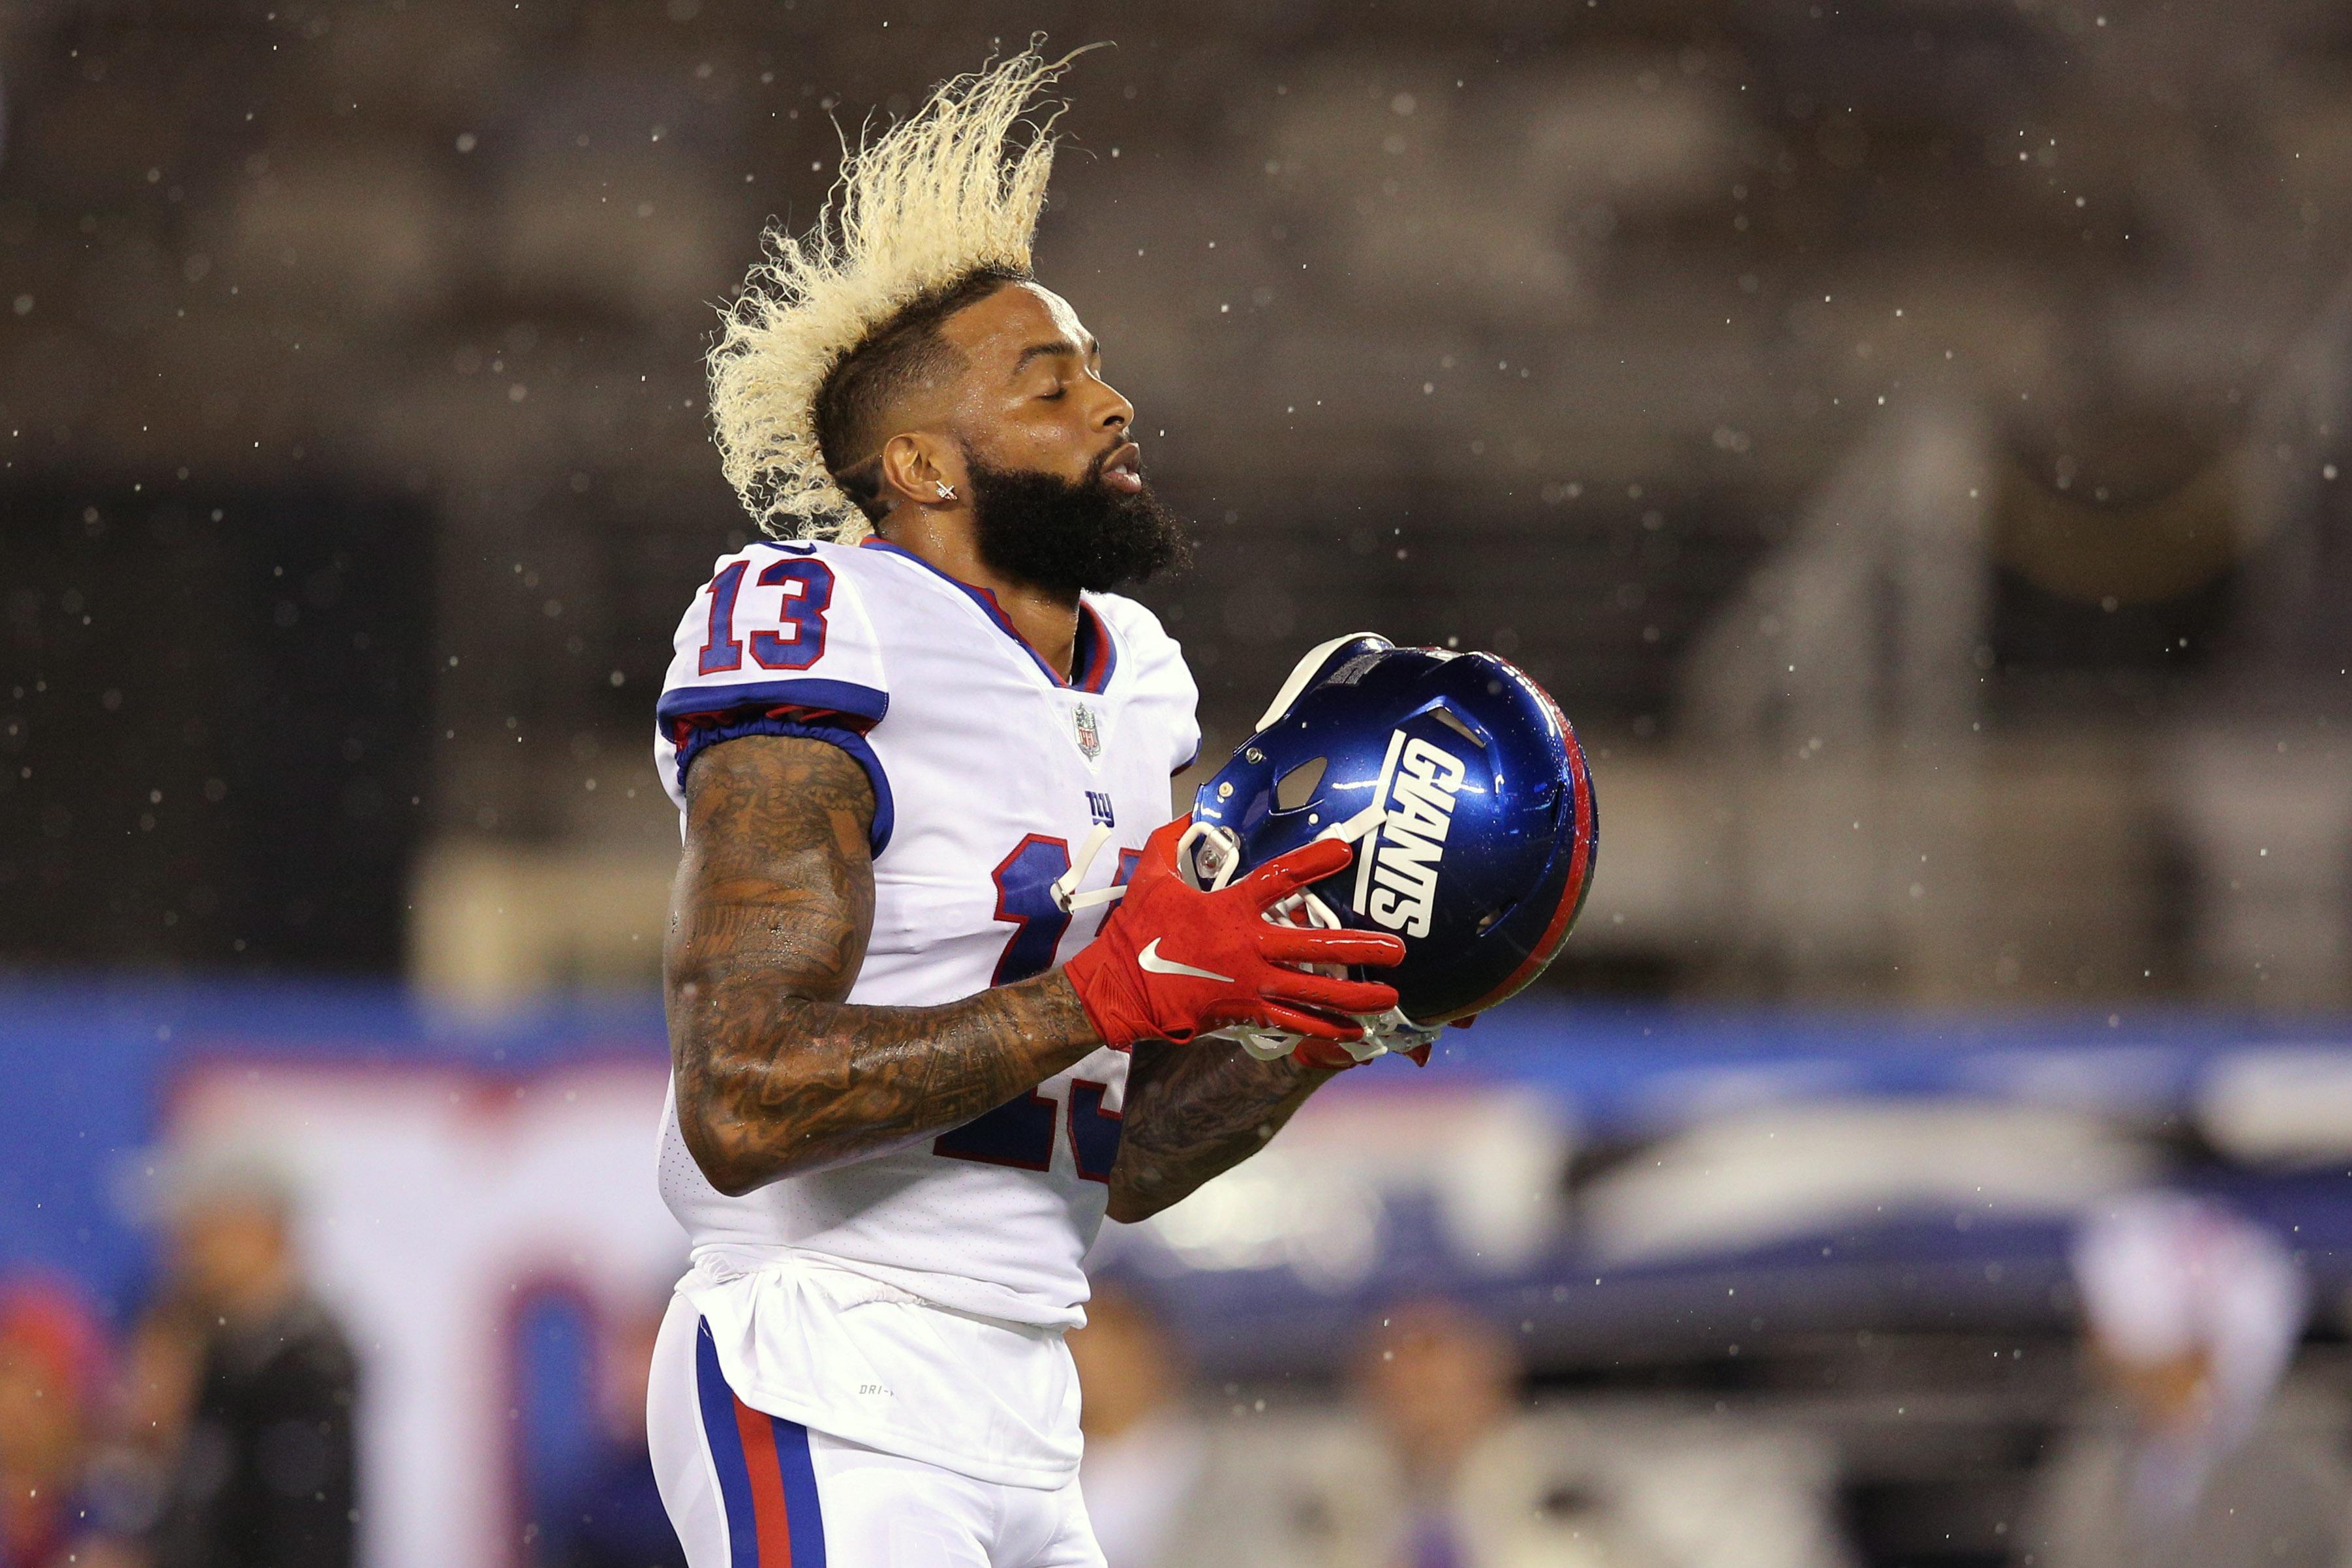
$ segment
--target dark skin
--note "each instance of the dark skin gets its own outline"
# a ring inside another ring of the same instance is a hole
[[[984,562],[977,546],[966,451],[998,468],[1045,472],[1076,483],[1105,451],[1131,446],[1132,405],[1102,378],[1099,346],[1066,301],[1034,283],[1008,285],[946,319],[940,335],[964,361],[965,372],[906,399],[896,411],[898,430],[854,466],[878,468],[884,514],[877,531],[960,580],[992,591],[1023,636],[1066,679],[1075,648],[1079,599],[1002,575]],[[1140,489],[1139,450],[1133,487]]]
[[[730,1196],[919,1142],[961,1124],[1074,1065],[1103,1043],[1060,969],[935,1007],[848,1005],[873,924],[874,891],[869,834],[876,802],[865,770],[839,747],[803,737],[751,736],[709,747],[694,761],[687,781],[687,833],[665,946],[665,976],[681,1133],[707,1179]],[[1076,481],[1124,436],[1134,411],[1101,377],[1098,349],[1064,301],[1034,285],[1009,285],[949,319],[942,331],[962,358],[963,372],[893,411],[899,427],[879,448],[884,536],[960,580],[992,590],[1021,632],[1066,675],[1075,648],[1078,601],[993,574],[978,557],[962,448],[998,466],[1045,469]],[[1329,1072],[1254,1059],[1235,1044],[1139,1042],[1131,1053],[1120,1148],[1110,1176],[1109,1218],[1132,1222],[1160,1211],[1263,1146]]]

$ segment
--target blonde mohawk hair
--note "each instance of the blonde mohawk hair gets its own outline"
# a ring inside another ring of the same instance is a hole
[[[818,440],[817,401],[830,376],[854,353],[912,306],[982,273],[1026,277],[1053,159],[1055,108],[1016,142],[1013,131],[1075,55],[1049,63],[1033,47],[939,87],[918,113],[850,152],[813,227],[796,237],[773,225],[763,235],[764,259],[752,269],[738,299],[723,311],[721,331],[709,356],[710,409],[724,473],[763,530],[775,537],[856,540],[872,531],[864,514],[829,472]]]

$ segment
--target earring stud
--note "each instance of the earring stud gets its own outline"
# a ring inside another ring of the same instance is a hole
[[[939,497],[943,500],[953,500],[956,497],[955,487],[944,481],[935,481],[935,486]]]

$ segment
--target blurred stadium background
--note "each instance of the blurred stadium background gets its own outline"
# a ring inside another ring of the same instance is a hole
[[[2352,14],[2321,0],[1238,0],[1115,8],[820,0],[20,0],[0,15],[0,1375],[12,1321],[48,1379],[0,1376],[0,1489],[48,1474],[93,1508],[152,1513],[168,1448],[141,1456],[142,1336],[161,1301],[184,1301],[184,1211],[165,1200],[266,1166],[302,1274],[355,1354],[361,1559],[377,1568],[659,1560],[596,1555],[576,1500],[610,1480],[646,1316],[682,1260],[651,1190],[665,1056],[655,984],[675,819],[649,765],[650,707],[678,610],[745,528],[707,440],[698,354],[769,216],[814,213],[840,151],[837,125],[906,111],[928,85],[1043,28],[1063,45],[1112,37],[1071,78],[1040,269],[1100,334],[1109,374],[1139,408],[1156,485],[1199,523],[1200,563],[1147,595],[1185,645],[1203,688],[1213,768],[1298,652],[1355,628],[1496,650],[1556,694],[1591,753],[1605,852],[1591,899],[1547,984],[1468,1032],[1428,1070],[1352,1074],[1261,1160],[1132,1232],[1107,1237],[1118,1296],[1089,1361],[1107,1456],[1132,1416],[1193,1508],[1223,1519],[1219,1555],[1161,1561],[1389,1564],[1440,1562],[1382,1466],[1444,1475],[1449,1506],[1484,1522],[1457,1563],[1988,1565],[2026,1561],[2029,1521],[2098,1381],[2069,1266],[2070,1238],[2117,1195],[2152,1186],[2204,1194],[2289,1251],[2310,1319],[2271,1418],[2303,1479],[2297,1506],[2336,1523],[2263,1562],[2338,1562],[2352,1521]],[[27,1505],[0,1497],[0,1563],[39,1563]],[[71,1391],[73,1418],[36,1442],[28,1412]]]

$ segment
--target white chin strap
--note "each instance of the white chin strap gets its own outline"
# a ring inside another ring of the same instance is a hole
[[[1057,907],[1066,914],[1115,902],[1124,897],[1124,885],[1081,894],[1076,891],[1101,850],[1113,835],[1111,829],[1097,823],[1083,841],[1068,870],[1050,885],[1049,892]]]
[[[1204,891],[1219,891],[1229,883],[1241,865],[1239,839],[1228,829],[1195,821],[1179,840],[1176,852],[1177,867],[1192,885]],[[1395,1050],[1404,1051],[1435,1040],[1444,1027],[1423,1028],[1413,1023],[1398,1008],[1381,1014],[1354,1015],[1366,1031],[1358,1040],[1338,1042],[1360,1063]],[[1211,1036],[1238,1041],[1252,1057],[1269,1061],[1286,1059],[1305,1037],[1285,1030],[1235,1024]],[[1318,894],[1303,889],[1267,909],[1268,921],[1326,930],[1342,929],[1343,923]],[[1378,826],[1383,812],[1372,806],[1353,818],[1327,829],[1318,838],[1354,843]],[[1316,972],[1339,977],[1346,972],[1340,966],[1309,966]]]

